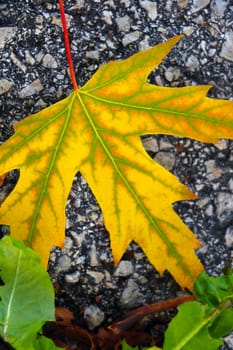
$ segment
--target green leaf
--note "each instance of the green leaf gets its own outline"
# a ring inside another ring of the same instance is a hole
[[[64,348],[56,347],[51,339],[49,339],[43,336],[40,336],[35,342],[35,350],[64,350]]]
[[[216,307],[226,299],[233,301],[233,275],[228,275],[216,277],[210,277],[203,271],[198,277],[194,287],[194,293],[200,302],[208,304],[209,306]]]
[[[230,332],[233,328],[233,311],[232,307],[233,293],[233,275],[226,275],[218,277],[210,277],[205,273],[200,273],[194,286],[194,292],[197,298],[197,301],[186,303],[177,307],[179,311],[177,315],[171,322],[165,335],[164,350],[214,350],[219,348],[223,342],[220,338]]]
[[[219,338],[224,336],[231,332],[231,331],[233,328],[233,309],[231,308],[225,310],[221,313],[219,315],[214,321],[209,329],[209,331],[212,337],[215,338]]]
[[[214,350],[219,348],[223,343],[223,341],[212,338],[209,332],[208,328],[211,323],[216,316],[215,313],[211,314],[208,314],[208,305],[203,305],[196,301],[192,301],[184,304],[178,307],[179,312],[175,318],[171,322],[169,326],[165,335],[165,340],[163,350]]]
[[[131,346],[127,344],[125,340],[123,340],[121,346],[122,344],[122,350],[138,350],[138,347],[131,347]]]
[[[131,347],[131,346],[127,344],[125,340],[123,340],[121,346],[122,344],[122,350],[138,350],[138,347]],[[144,350],[160,350],[162,349],[155,346],[151,347],[147,348],[149,347],[145,348],[142,349]]]
[[[36,344],[39,338],[38,333],[46,321],[51,321],[55,319],[54,298],[54,290],[48,274],[41,265],[39,256],[30,248],[25,248],[23,244],[6,235],[0,242],[0,276],[4,284],[0,289],[0,335],[5,341],[13,346],[17,350],[30,350],[41,349]]]

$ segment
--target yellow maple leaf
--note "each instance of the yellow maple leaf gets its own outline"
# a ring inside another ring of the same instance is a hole
[[[9,225],[13,236],[24,241],[40,254],[44,266],[46,267],[51,246],[63,246],[65,222],[65,206],[74,176],[79,170],[85,177],[102,209],[106,227],[110,234],[111,246],[115,263],[118,263],[129,243],[133,240],[139,244],[151,262],[161,274],[166,268],[181,286],[192,289],[196,277],[204,269],[195,254],[195,249],[201,245],[192,233],[173,210],[172,205],[175,201],[195,198],[194,194],[178,181],[176,177],[150,158],[141,144],[140,136],[146,134],[167,134],[188,137],[207,142],[214,142],[218,137],[233,138],[232,102],[212,99],[205,97],[209,87],[194,87],[172,88],[153,86],[146,81],[148,76],[181,37],[179,36],[148,50],[138,53],[123,61],[113,61],[101,67],[84,87],[77,89],[67,98],[16,124],[15,133],[7,142],[0,147],[0,175],[14,169],[20,169],[20,178],[14,190],[2,205],[0,212],[1,223]]]

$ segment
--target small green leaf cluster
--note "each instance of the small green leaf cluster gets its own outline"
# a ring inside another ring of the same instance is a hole
[[[165,334],[165,338],[163,350],[217,350],[223,343],[222,337],[228,334],[233,328],[233,277],[232,273],[217,277],[210,277],[203,271],[198,277],[194,287],[194,293],[196,297],[196,301],[188,302],[183,304],[178,307],[178,313],[171,321]],[[133,348],[124,342],[122,345],[122,350],[138,350],[137,348]],[[143,350],[161,350],[160,348],[152,347]]]

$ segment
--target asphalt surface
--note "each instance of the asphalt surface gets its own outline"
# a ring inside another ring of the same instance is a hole
[[[233,99],[233,6],[229,0],[158,1],[117,0],[78,0],[65,2],[65,6],[75,70],[78,83],[81,87],[88,81],[99,66],[113,59],[123,59],[140,50],[147,49],[177,34],[184,33],[184,37],[150,76],[151,83],[172,87],[209,84],[213,86],[208,95],[215,98]],[[78,310],[84,309],[84,320],[90,328],[110,322],[130,308],[161,299],[176,296],[181,292],[179,288],[168,274],[161,278],[137,245],[133,242],[123,258],[121,267],[116,271],[113,265],[108,234],[104,227],[101,212],[91,191],[81,175],[76,175],[67,204],[67,237],[64,250],[55,248],[51,254],[50,271],[52,279],[59,281],[72,307]],[[4,142],[13,133],[12,126],[16,122],[33,113],[62,99],[71,93],[72,87],[68,71],[57,1],[7,1],[1,0],[0,8],[0,142]],[[196,141],[161,135],[151,135],[142,139],[149,154],[173,173],[200,197],[194,201],[176,203],[174,207],[184,221],[203,243],[203,247],[197,252],[208,273],[214,276],[221,274],[224,265],[233,258],[233,180],[232,176],[233,144],[231,140],[221,140],[215,145],[208,145]],[[0,194],[0,200],[14,187],[18,174],[14,171]],[[233,349],[233,341],[230,336],[223,349]],[[101,302],[96,303],[96,296],[101,294]],[[6,233],[8,228],[2,227],[2,232]],[[90,319],[90,313],[97,316]]]

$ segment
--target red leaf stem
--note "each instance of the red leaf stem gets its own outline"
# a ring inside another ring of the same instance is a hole
[[[73,64],[70,47],[69,38],[68,33],[66,20],[63,2],[63,0],[59,0],[59,4],[61,17],[62,24],[64,35],[64,40],[67,58],[68,63],[71,77],[72,83],[74,90],[78,89],[78,86],[76,80]]]

